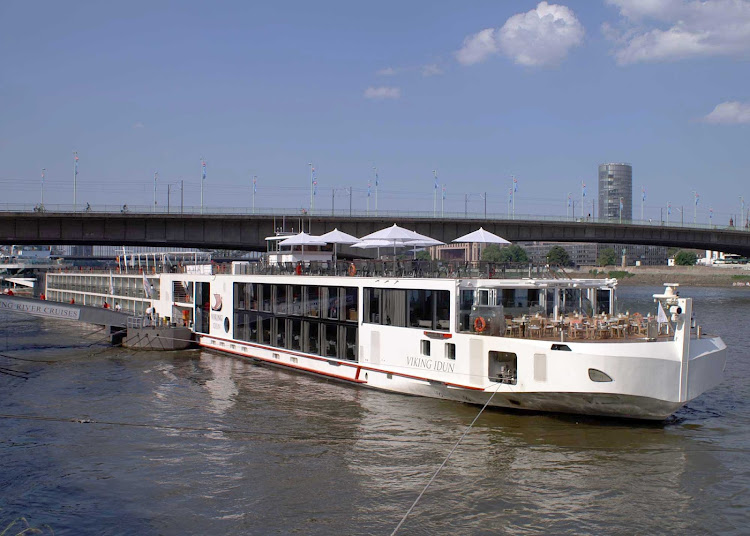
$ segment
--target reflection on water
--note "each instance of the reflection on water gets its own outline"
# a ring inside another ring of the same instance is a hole
[[[0,413],[42,416],[60,420],[1,419],[0,529],[21,514],[37,525],[48,523],[58,533],[137,534],[196,534],[217,533],[390,534],[480,408],[451,402],[395,395],[354,387],[207,352],[134,353],[99,345],[86,347],[80,338],[92,330],[50,320],[0,315],[0,353],[55,363],[0,362],[29,373],[29,380],[0,376]],[[698,320],[709,331],[721,333],[730,348],[726,382],[681,410],[664,424],[642,424],[567,416],[488,411],[479,420],[402,527],[401,534],[520,534],[745,533],[749,515],[747,493],[750,480],[746,467],[750,424],[749,392],[750,294],[730,289],[683,289],[683,294],[696,296]],[[622,288],[620,306],[647,311],[654,289]],[[87,418],[100,424],[70,422]]]

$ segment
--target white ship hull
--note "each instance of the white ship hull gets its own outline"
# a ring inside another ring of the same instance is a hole
[[[190,322],[202,347],[362,386],[402,394],[432,397],[503,408],[643,419],[663,419],[694,398],[722,382],[727,347],[719,337],[702,337],[690,325],[692,300],[668,296],[665,303],[675,304],[670,336],[636,336],[614,340],[570,340],[562,330],[552,337],[489,336],[488,332],[479,333],[458,318],[462,313],[459,295],[465,289],[493,285],[508,288],[541,288],[541,304],[550,299],[550,290],[561,282],[521,280],[391,279],[336,276],[259,275],[188,273],[163,273],[148,277],[158,280],[159,295],[150,300],[158,315],[175,323]],[[394,319],[401,326],[386,325],[386,293],[389,289],[417,289],[432,293],[432,316],[426,320]],[[617,284],[577,280],[565,288],[590,288],[590,295],[614,303],[614,296],[602,297]],[[445,298],[445,312],[439,311],[438,292]],[[383,290],[374,306],[372,290]],[[559,299],[555,297],[554,315],[558,317]],[[261,293],[269,291],[272,303]]]

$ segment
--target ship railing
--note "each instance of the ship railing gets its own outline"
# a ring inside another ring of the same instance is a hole
[[[500,263],[484,261],[471,262],[450,260],[378,259],[356,259],[352,260],[327,261],[291,262],[270,265],[260,262],[244,263],[233,267],[219,264],[215,266],[214,274],[229,273],[241,275],[333,275],[355,277],[445,278],[482,278],[497,279],[531,277],[550,277],[555,268],[548,265],[541,265],[530,263]]]

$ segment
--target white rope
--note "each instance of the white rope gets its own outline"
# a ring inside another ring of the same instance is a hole
[[[494,397],[498,389],[503,384],[498,383],[492,394],[473,420],[468,426],[463,433],[431,478],[417,497],[411,506],[400,521],[391,534],[391,536],[395,536],[401,527],[429,487],[446,464],[454,452]]]

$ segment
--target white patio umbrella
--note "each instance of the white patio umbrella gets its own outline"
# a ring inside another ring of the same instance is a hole
[[[324,234],[319,237],[321,240],[325,240],[326,244],[334,244],[334,266],[337,260],[337,248],[338,244],[351,245],[359,243],[360,241],[357,237],[343,232],[335,228],[334,230]]]
[[[388,245],[393,247],[394,257],[394,266],[395,264],[395,249],[399,246],[408,246],[410,241],[428,240],[432,240],[431,238],[394,224],[393,226],[385,228],[365,236],[360,240],[367,242],[374,240],[384,240],[388,242]]]
[[[453,240],[454,243],[467,243],[490,244],[511,244],[511,242],[480,227],[479,229]],[[480,259],[481,257],[481,247],[480,249]]]
[[[440,245],[444,245],[444,242],[434,239],[430,237],[424,237],[423,239],[412,240],[403,244],[409,246],[413,248],[413,255],[416,259],[416,247],[428,247]]]
[[[473,232],[469,233],[454,240],[451,242],[458,243],[481,243],[510,244],[511,242],[480,227],[479,229]]]
[[[302,248],[301,252],[303,261],[304,259],[304,246],[320,246],[328,244],[319,237],[302,232],[279,242],[279,246],[301,246]]]

